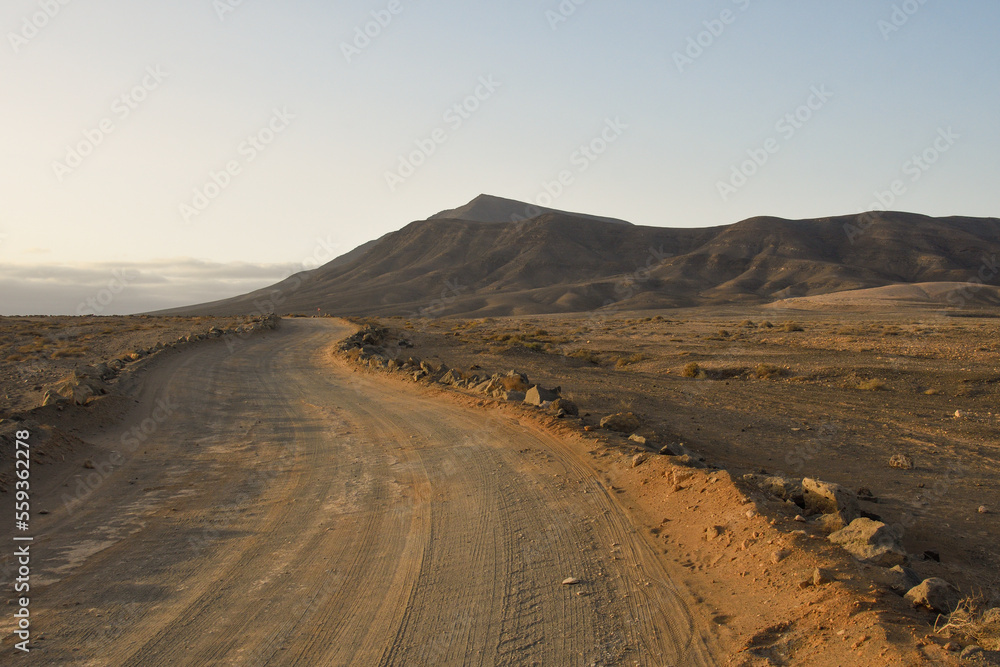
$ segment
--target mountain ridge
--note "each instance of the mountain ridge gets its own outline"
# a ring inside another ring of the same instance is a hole
[[[726,304],[761,304],[786,299],[911,283],[986,281],[981,268],[1000,253],[1000,220],[995,218],[933,217],[903,212],[881,212],[800,220],[759,216],[728,225],[704,228],[643,227],[619,220],[551,210],[518,222],[495,221],[524,203],[481,195],[465,206],[439,213],[365,244],[319,268],[293,276],[274,285],[229,299],[162,311],[154,314],[189,315],[228,315],[270,311],[342,315],[491,316],[576,312],[603,309],[647,309]],[[469,215],[476,220],[462,220],[454,215]]]

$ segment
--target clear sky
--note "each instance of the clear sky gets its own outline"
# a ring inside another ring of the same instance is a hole
[[[0,314],[128,312],[219,298],[262,286],[348,251],[361,243],[486,193],[659,226],[724,225],[759,214],[801,218],[859,212],[889,198],[888,207],[934,215],[998,216],[1000,73],[1000,4],[992,0],[689,1],[528,0],[347,0],[333,3],[309,0],[6,0],[0,9],[0,267]]]

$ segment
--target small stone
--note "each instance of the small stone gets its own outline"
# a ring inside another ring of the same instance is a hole
[[[982,514],[986,514],[990,512],[989,511],[988,508],[984,505],[980,505],[978,509],[978,513]]]
[[[975,658],[982,657],[985,652],[983,648],[977,645],[969,645],[961,652],[959,657],[966,660],[970,660]]]
[[[725,531],[724,527],[718,526],[711,526],[706,529],[706,539],[710,541],[716,539],[722,535]]]
[[[772,563],[777,564],[781,562],[787,558],[791,554],[786,550],[779,550],[771,553],[771,559]]]
[[[88,459],[84,461],[83,467],[86,469],[95,469],[95,465],[92,460]]]
[[[806,518],[799,514],[794,517],[794,521],[802,523],[806,523]]]
[[[943,647],[945,651],[952,652],[957,652],[961,650],[961,645],[956,642],[948,642]]]
[[[570,586],[580,584],[581,580],[571,577],[562,580],[562,585]]]
[[[965,415],[965,413],[961,410],[956,410],[954,414],[954,418],[958,419],[962,419]]]
[[[648,455],[643,453],[639,453],[632,457],[631,466],[635,468],[643,464],[648,459]]]
[[[628,437],[630,441],[643,446],[647,444],[647,439],[643,436],[634,433]]]
[[[836,577],[828,570],[821,568],[815,568],[812,574],[812,582],[816,587],[834,582]]]

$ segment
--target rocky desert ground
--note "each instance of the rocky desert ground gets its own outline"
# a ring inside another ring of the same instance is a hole
[[[39,539],[34,545],[33,664],[166,664],[177,659],[275,665],[326,659],[326,664],[632,664],[837,665],[994,664],[998,662],[997,447],[998,318],[919,310],[887,312],[730,308],[468,319],[395,317],[347,322],[331,318],[106,318],[9,318],[5,389],[14,401],[0,424],[5,441],[22,428],[34,432],[32,499]],[[15,370],[28,360],[36,369],[28,383]],[[16,572],[9,555],[0,562],[6,582]],[[8,474],[2,495],[13,501]]]
[[[852,515],[831,520],[803,498],[803,478],[840,484],[858,505],[854,517],[886,524],[898,540],[900,555],[884,562],[903,566],[911,582],[891,581],[873,558],[859,567],[877,599],[899,613],[921,642],[935,642],[971,657],[978,642],[996,651],[996,608],[1000,601],[1000,556],[996,547],[1000,485],[998,481],[997,401],[1000,376],[999,320],[986,314],[897,308],[892,312],[771,309],[711,309],[573,316],[467,319],[384,318],[375,322],[406,342],[406,347],[385,354],[402,364],[411,357],[425,362],[433,380],[476,393],[473,383],[490,378],[485,370],[526,372],[541,387],[555,388],[580,416],[562,415],[609,446],[627,453],[648,452],[654,460],[726,472],[744,494],[763,492],[772,499],[765,511],[783,536],[808,535],[819,543],[852,520]],[[956,628],[934,633],[948,622],[940,609],[914,608],[903,598],[911,584],[925,579],[945,580],[960,591],[949,605],[966,598],[954,623],[969,629],[967,611],[992,619],[967,634]],[[645,490],[669,506],[674,477],[656,471]],[[601,426],[602,418],[618,413],[637,418],[616,434]],[[674,556],[693,569],[712,569],[686,552]],[[492,394],[517,403],[523,395],[501,391]],[[712,540],[697,547],[703,557]],[[672,523],[663,528],[669,545]],[[450,368],[452,376],[432,375]]]

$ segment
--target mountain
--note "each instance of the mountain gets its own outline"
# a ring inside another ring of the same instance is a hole
[[[499,223],[519,222],[539,216],[546,213],[559,214],[580,218],[627,225],[632,225],[623,220],[569,212],[538,206],[514,200],[481,194],[466,205],[455,209],[446,210],[434,215],[429,219],[454,219],[472,222]]]
[[[911,283],[964,283],[983,272],[983,280],[1000,282],[994,257],[1000,254],[1000,220],[993,218],[934,218],[910,213],[890,212],[805,220],[760,217],[714,228],[673,228],[638,226],[618,220],[547,210],[520,222],[510,222],[511,213],[528,208],[528,204],[482,195],[466,205],[410,224],[314,270],[298,274],[275,285],[231,299],[165,311],[157,314],[238,314],[273,310],[280,312],[425,316],[494,316],[587,311],[603,308],[633,310],[733,303],[758,304],[793,298]]]

